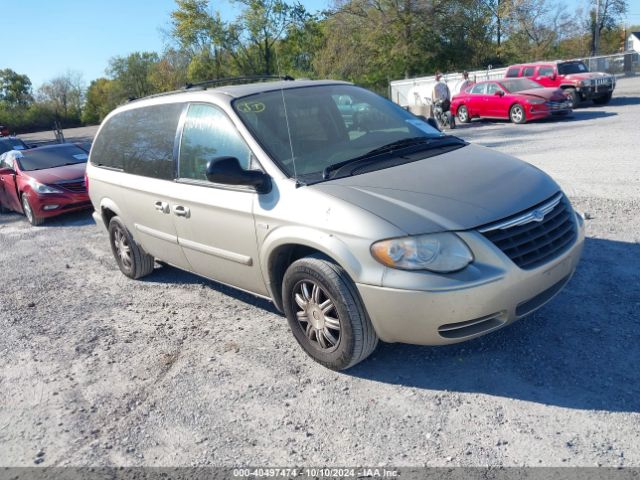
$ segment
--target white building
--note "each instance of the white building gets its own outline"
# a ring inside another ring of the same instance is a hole
[[[640,32],[632,32],[629,36],[627,40],[626,50],[629,51],[635,51],[636,53],[640,53]]]

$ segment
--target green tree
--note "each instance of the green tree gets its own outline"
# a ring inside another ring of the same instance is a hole
[[[33,97],[31,92],[32,88],[32,84],[28,76],[19,74],[9,68],[0,70],[0,105],[9,109],[26,106],[33,102]]]
[[[105,78],[99,78],[91,82],[86,94],[86,99],[82,115],[82,121],[86,124],[99,124],[107,115],[107,114],[121,103],[123,99],[122,89],[117,80],[113,80]]]
[[[154,92],[154,86],[150,78],[151,72],[160,59],[157,53],[153,52],[134,52],[125,57],[118,56],[111,59],[107,71],[108,75],[119,82],[125,96],[136,98],[142,97],[150,94]]]

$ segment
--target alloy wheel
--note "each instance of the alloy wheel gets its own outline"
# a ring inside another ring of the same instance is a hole
[[[335,350],[339,345],[341,337],[341,322],[334,302],[320,285],[310,280],[304,280],[297,283],[292,292],[294,301],[297,306],[295,310],[297,320],[308,340],[313,346],[327,352]]]
[[[27,197],[23,195],[22,200],[23,209],[25,214],[30,223],[33,223],[33,212],[28,201]]]
[[[130,248],[127,236],[121,228],[119,227],[114,229],[113,236],[113,240],[115,249],[118,257],[125,268],[130,269],[132,268],[131,248]]]

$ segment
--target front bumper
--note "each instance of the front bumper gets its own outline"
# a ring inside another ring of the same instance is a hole
[[[88,196],[86,193],[68,194],[57,194],[37,195],[32,192],[29,196],[30,202],[36,216],[46,218],[55,216],[70,212],[93,208]]]
[[[606,83],[604,84],[586,87],[577,88],[577,90],[583,100],[591,100],[591,99],[604,97],[612,94],[615,88],[615,83]]]
[[[519,269],[511,260],[492,244],[473,249],[473,244],[488,242],[475,232],[465,232],[461,235],[474,251],[490,250],[466,269],[466,283],[463,275],[439,276],[440,282],[433,283],[430,289],[426,284],[420,289],[391,288],[361,284],[357,287],[377,334],[383,341],[425,345],[435,345],[456,343],[480,336],[509,324],[531,313],[549,301],[565,286],[575,271],[584,243],[584,229],[582,221],[578,221],[578,235],[574,244],[560,256],[537,268],[530,270]],[[414,281],[407,279],[407,286],[416,281],[416,272],[400,272],[395,275],[414,276]]]

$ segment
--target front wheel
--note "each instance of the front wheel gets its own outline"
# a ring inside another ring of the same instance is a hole
[[[154,268],[154,257],[146,253],[135,241],[121,220],[116,216],[110,220],[108,229],[111,248],[114,256],[119,267],[123,274],[132,279],[137,279],[145,276],[151,273]]]
[[[378,338],[362,304],[354,284],[342,268],[321,256],[315,255],[300,259],[291,264],[284,275],[283,284],[283,304],[288,323],[295,338],[308,355],[321,364],[333,370],[342,370],[350,367],[365,359],[376,349]]]
[[[581,101],[580,95],[578,93],[575,88],[568,88],[565,90],[565,94],[571,105],[570,105],[572,109],[577,109]]]
[[[526,122],[526,116],[525,111],[523,106],[519,104],[514,104],[510,110],[510,118],[513,123],[518,124],[522,124]]]
[[[467,107],[464,105],[462,105],[458,108],[457,113],[457,118],[460,123],[469,123],[470,119]]]
[[[23,211],[27,219],[31,225],[35,226],[39,226],[44,222],[44,218],[37,216],[34,211],[27,197],[24,193],[21,200],[22,202]]]

